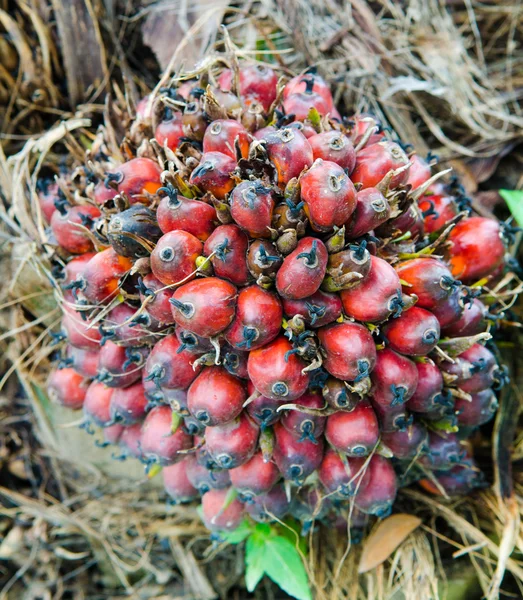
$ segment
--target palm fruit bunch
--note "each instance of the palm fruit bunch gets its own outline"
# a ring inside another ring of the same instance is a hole
[[[503,277],[508,232],[494,219],[475,216],[457,181],[442,183],[443,172],[432,174],[430,163],[406,148],[369,113],[340,117],[327,83],[313,71],[287,80],[266,65],[231,62],[226,69],[220,62],[195,78],[178,81],[138,103],[115,156],[107,140],[115,131],[103,127],[91,146],[85,165],[54,181],[39,181],[40,210],[49,227],[57,294],[63,311],[61,332],[54,335],[58,360],[47,385],[51,399],[84,414],[83,427],[101,427],[105,444],[116,445],[115,458],[134,457],[156,472],[161,468],[167,494],[175,503],[201,499],[203,520],[213,533],[234,529],[246,515],[264,523],[290,514],[309,526],[314,519],[360,528],[369,515],[386,516],[393,507],[399,486],[418,482],[431,492],[449,495],[468,493],[481,479],[468,436],[495,415],[497,389],[506,379],[488,330],[495,324],[496,312],[480,299],[482,289]]]

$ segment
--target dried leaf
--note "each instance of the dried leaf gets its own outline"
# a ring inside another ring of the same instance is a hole
[[[90,0],[71,0],[67,3],[60,0],[52,0],[59,39],[63,57],[70,102],[72,107],[85,98],[87,94],[95,90],[102,91],[103,83],[107,78],[107,72],[105,51],[98,23]]]
[[[381,522],[368,538],[364,545],[363,550],[358,569],[358,573],[364,573],[376,567],[388,559],[399,546],[421,523],[421,519],[412,515],[404,514],[397,514],[389,517]]]
[[[170,0],[163,0],[152,5],[143,11],[147,15],[142,26],[143,41],[153,51],[162,69],[167,69],[174,54],[181,42],[189,33],[194,25],[202,18],[207,18],[207,22],[203,22],[196,32],[191,33],[191,43],[185,45],[181,51],[179,57],[186,65],[193,65],[200,60],[214,39],[225,10],[228,4],[227,0],[199,0],[190,4],[174,3]]]

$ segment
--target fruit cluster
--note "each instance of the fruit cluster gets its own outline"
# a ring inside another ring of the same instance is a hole
[[[491,419],[496,409],[495,389],[506,378],[492,351],[485,347],[493,317],[479,298],[482,283],[499,278],[505,266],[504,231],[496,220],[471,215],[471,207],[455,182],[445,185],[438,174],[431,177],[431,165],[390,137],[371,114],[341,119],[326,81],[311,71],[286,83],[265,65],[233,65],[217,74],[210,72],[161,91],[158,98],[144,98],[120,148],[121,160],[111,159],[102,137],[94,142],[86,166],[55,182],[39,182],[40,211],[51,229],[58,294],[63,311],[58,364],[48,383],[49,395],[64,406],[83,411],[86,424],[102,427],[105,443],[120,446],[122,455],[138,458],[150,469],[161,467],[167,493],[174,502],[187,502],[202,496],[203,518],[210,531],[233,530],[246,513],[259,522],[281,519],[288,511],[305,523],[323,519],[358,526],[370,515],[388,515],[400,485],[418,480],[430,491],[442,494],[466,493],[479,481],[467,438],[471,431]]]

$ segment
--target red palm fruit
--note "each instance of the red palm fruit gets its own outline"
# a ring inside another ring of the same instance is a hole
[[[51,219],[51,228],[58,244],[67,251],[73,254],[82,254],[93,250],[92,236],[85,232],[85,228],[90,229],[94,219],[96,219],[100,216],[100,212],[98,208],[90,205],[77,205],[55,211]]]
[[[283,102],[283,109],[287,115],[294,115],[297,120],[303,120],[307,119],[310,113],[311,109],[315,109],[319,114],[323,116],[328,114],[332,107],[332,99],[327,100],[321,95],[313,90],[313,86],[310,82],[307,86],[305,90],[300,92],[296,92],[288,96]]]
[[[174,412],[187,418],[190,416],[187,405],[187,391],[174,388],[161,387],[161,390],[165,403],[169,405]],[[190,434],[189,430],[186,431]],[[185,426],[185,419],[184,424]]]
[[[356,159],[354,148],[349,138],[336,130],[332,130],[313,135],[308,139],[313,151],[313,156],[314,160],[319,159],[336,163],[350,175],[355,167]]]
[[[196,259],[201,255],[203,248],[202,242],[197,238],[191,234],[181,230],[175,230],[167,233],[162,236],[151,254],[150,258],[152,271],[155,277],[165,285],[169,285],[178,284],[185,280],[192,278],[196,275]]]
[[[414,393],[408,400],[406,405],[409,410],[414,412],[423,413],[431,412],[438,406],[443,399],[442,393],[444,380],[441,371],[432,361],[414,363],[418,372],[418,382]]]
[[[84,320],[74,309],[64,305],[63,310],[63,315],[61,327],[65,334],[68,342],[72,347],[90,350],[98,350],[100,345],[101,334],[97,327],[91,323],[89,319]]]
[[[107,303],[118,294],[120,286],[120,279],[132,268],[132,263],[129,258],[118,255],[113,248],[108,248],[96,254],[86,265],[82,276],[85,283],[82,290],[83,294],[88,301],[94,304],[103,303]]]
[[[89,386],[85,395],[83,406],[84,416],[90,421],[94,422],[97,426],[104,427],[113,424],[114,422],[110,412],[110,402],[112,394],[114,390],[99,382],[94,381]]]
[[[414,203],[409,205],[407,209],[400,215],[388,221],[376,228],[375,232],[378,237],[389,237],[406,233],[410,233],[412,239],[416,239],[424,235],[424,222],[423,215],[417,204]]]
[[[451,337],[461,337],[472,336],[485,331],[487,326],[486,322],[487,308],[479,299],[475,298],[472,302],[466,305],[460,318],[446,326],[443,330],[443,335]]]
[[[182,230],[194,236],[203,242],[210,236],[218,220],[215,209],[212,205],[200,200],[186,198],[178,194],[174,187],[169,185],[163,188],[160,188],[159,192],[165,191],[167,195],[163,197],[158,206],[157,215],[158,224],[162,232],[166,233],[177,230]]]
[[[145,363],[149,350],[145,347],[138,349],[132,350],[123,346],[118,345],[108,339],[100,349],[99,356],[99,365],[98,380],[102,382],[109,387],[118,388],[124,388],[132,384],[141,379],[141,370]]]
[[[36,185],[39,207],[42,215],[47,223],[50,223],[53,215],[56,209],[54,201],[59,200],[59,189],[58,184],[50,179],[39,179]]]
[[[239,286],[246,285],[250,278],[249,272],[247,268],[247,261],[246,257],[248,245],[248,236],[236,225],[230,224],[218,226],[204,244],[204,252],[207,257],[214,253],[210,260],[213,266],[214,272],[216,276],[226,279]]]
[[[465,456],[465,452],[461,446],[459,438],[454,433],[435,432],[429,431],[429,448],[428,453],[419,459],[420,463],[427,468],[438,470],[446,470],[450,469],[462,460]]]
[[[401,262],[397,265],[396,270],[403,283],[404,287],[405,293],[414,294],[418,297],[417,306],[431,310],[436,307],[451,295],[452,291],[458,284],[447,267],[444,262],[434,258],[428,257],[423,258],[416,258]]]
[[[440,365],[442,370],[451,375],[457,377],[452,383],[468,393],[473,394],[491,387],[495,382],[494,376],[497,369],[497,364],[495,356],[486,348],[480,344],[474,344],[474,345],[454,359],[455,363],[445,362]]]
[[[501,237],[501,231],[499,223],[493,219],[481,217],[473,217],[463,220],[457,224],[450,234],[449,241],[451,243],[450,250],[451,257],[449,263],[453,275],[460,278],[465,283],[472,283],[493,273],[503,262],[506,250]]]
[[[208,117],[204,111],[202,103],[200,101],[196,100],[190,102],[185,105],[182,115],[182,119],[183,131],[186,137],[193,140],[202,141],[209,122]]]
[[[383,140],[384,134],[382,131],[382,125],[378,118],[373,115],[366,113],[362,113],[358,115],[355,115],[350,119],[351,123],[351,139],[355,145],[359,143],[370,127],[375,128],[375,133],[372,134],[366,145],[371,145]]]
[[[151,106],[149,105],[150,95],[146,95],[138,101],[135,108],[136,116],[136,121],[142,121],[151,117]]]
[[[270,491],[281,476],[276,465],[272,462],[265,462],[261,452],[256,452],[249,461],[238,467],[231,469],[229,473],[232,484],[240,494],[241,499],[245,502],[252,502],[256,496]]]
[[[140,443],[142,432],[142,423],[138,423],[124,427],[119,438],[118,442],[123,451],[123,456],[130,456],[141,460],[143,456]]]
[[[371,379],[373,384],[373,396],[374,402],[378,403],[385,408],[397,406],[405,403],[414,393],[418,384],[418,371],[414,362],[388,348],[377,351],[377,358],[376,363],[371,375]]]
[[[64,368],[53,371],[48,381],[47,387],[48,395],[51,400],[71,409],[76,410],[82,408],[88,387],[88,383],[84,377],[72,368]]]
[[[299,441],[294,435],[286,430],[279,422],[274,425],[275,442],[273,458],[284,479],[291,480],[301,485],[305,479],[319,467],[323,457],[324,450],[323,437],[316,442],[312,442],[308,440]]]
[[[252,102],[260,103],[267,112],[276,98],[276,88],[278,80],[278,76],[271,68],[264,65],[256,64],[241,67],[239,73],[239,92],[244,102],[248,107]],[[218,79],[218,84],[222,90],[231,90],[233,75],[231,70],[224,70]]]
[[[318,290],[325,275],[327,266],[328,254],[326,247],[321,240],[310,237],[304,237],[299,241],[295,250],[286,256],[276,276],[276,288],[282,297],[288,299],[302,299],[312,295]]]
[[[391,213],[391,209],[387,200],[379,190],[373,187],[369,187],[359,191],[356,196],[356,207],[351,217],[346,224],[346,235],[347,239],[356,239],[369,232],[389,220]]]
[[[223,361],[222,363],[224,367],[230,374],[243,379],[248,379],[248,372],[247,365],[249,352],[245,351],[239,350],[227,344],[222,347],[223,355]]]
[[[159,406],[152,409],[148,414],[143,423],[140,441],[141,450],[144,458],[148,463],[158,463],[163,466],[173,464],[182,460],[186,456],[179,451],[190,449],[193,444],[193,438],[185,432],[181,424],[177,422],[178,418],[173,419],[173,412],[169,406]]]
[[[189,99],[194,97],[198,97],[198,93],[194,93],[199,91],[198,84],[198,78],[194,79],[188,80],[180,84],[176,90],[176,94],[184,99],[188,101]]]
[[[441,486],[448,496],[453,496],[470,494],[475,488],[484,486],[483,475],[472,460],[465,460],[465,464],[453,466],[450,470],[438,472],[436,475],[438,483],[440,487],[436,486],[430,479],[422,479],[419,483],[424,490],[438,496],[442,496]]]
[[[289,509],[289,502],[283,485],[276,485],[270,491],[260,494],[253,498],[253,501],[245,505],[246,511],[254,521],[262,523],[268,523],[282,519],[287,513]]]
[[[353,409],[360,400],[359,396],[348,389],[346,383],[333,377],[329,377],[324,384],[322,391],[323,396],[329,405],[333,408],[339,410],[344,410],[349,411]]]
[[[371,405],[366,401],[361,401],[352,411],[348,412],[342,411],[335,413],[327,418],[325,430],[325,437],[332,447],[337,450],[350,456],[367,456],[372,450],[376,444],[380,436],[378,421],[375,413]]]
[[[477,427],[486,423],[492,419],[498,407],[498,402],[494,392],[490,389],[486,389],[472,395],[471,400],[457,398],[455,405],[459,426]]]
[[[176,335],[172,334],[165,337],[154,345],[147,359],[144,371],[145,380],[154,381],[157,387],[164,387],[174,389],[186,389],[193,381],[201,370],[201,366],[192,367],[197,356],[183,347]]]
[[[306,533],[313,525],[315,521],[324,519],[327,515],[331,507],[330,498],[325,497],[318,488],[320,487],[312,485],[309,487],[304,487],[298,490],[292,499],[290,510],[291,515],[302,523],[302,534]]]
[[[212,337],[220,333],[227,328],[234,318],[236,305],[237,290],[231,283],[215,277],[210,277],[189,282],[177,289],[170,300],[175,321],[180,326],[202,337]]]
[[[419,155],[415,154],[409,157],[411,163],[408,179],[406,183],[414,189],[417,188],[430,179],[431,175],[431,168],[427,161],[422,158]]]
[[[148,301],[146,306],[146,310],[148,314],[160,323],[170,325],[174,323],[174,319],[172,314],[171,305],[169,301],[172,296],[172,289],[167,288],[151,273],[144,277],[139,287],[140,298],[142,303],[152,295],[152,300]]]
[[[285,314],[291,318],[298,314],[302,316],[305,323],[312,328],[317,328],[322,327],[335,321],[340,317],[343,308],[339,295],[318,290],[310,296],[299,300],[293,300],[283,299],[283,306]]]
[[[301,197],[305,204],[305,211],[314,230],[322,232],[331,231],[334,226],[340,227],[347,221],[354,211],[356,206],[356,191],[353,184],[341,166],[333,162],[317,159],[309,170],[301,176]]]
[[[113,214],[110,219],[105,231],[108,241],[115,251],[120,255],[135,259],[149,256],[151,248],[160,238],[162,233],[158,226],[155,213],[151,209],[138,204],[120,212]]]
[[[423,196],[418,203],[420,209],[423,213],[424,219],[424,228],[426,233],[430,234],[441,230],[453,218],[459,213],[458,208],[453,198],[448,195],[437,195]]]
[[[159,337],[156,333],[162,330],[165,326],[156,321],[149,313],[145,312],[137,316],[137,309],[123,302],[110,311],[103,325],[103,333],[108,337],[112,337],[120,343],[118,344],[128,347],[139,347],[148,342],[155,342]]]
[[[369,275],[372,265],[371,254],[366,248],[366,243],[358,245],[350,245],[343,250],[329,255],[327,272],[328,276],[322,284],[332,291],[337,291],[345,289],[350,289],[359,286]]]
[[[104,441],[101,445],[103,446],[117,444],[119,443],[121,436],[125,428],[122,424],[118,424],[108,426],[103,429],[103,435]]]
[[[306,363],[292,352],[293,348],[290,342],[285,337],[281,336],[260,348],[250,352],[248,362],[248,374],[256,390],[265,397],[286,402],[292,402],[305,393],[309,380],[307,373],[301,371],[306,367]]]
[[[203,520],[206,527],[212,532],[229,531],[236,529],[241,522],[244,516],[244,505],[236,498],[229,501],[229,489],[219,490],[212,489],[205,493],[202,498]]]
[[[269,158],[276,170],[276,182],[283,189],[292,178],[298,177],[304,169],[310,167],[313,162],[313,154],[312,149],[308,141],[300,131],[293,129],[287,127],[266,135],[264,140],[267,150]]]
[[[187,475],[188,463],[186,459],[176,464],[167,466],[162,469],[162,474],[164,487],[172,502],[176,504],[189,502],[199,497],[199,492],[190,482]]]
[[[212,458],[220,468],[231,469],[244,464],[251,458],[256,449],[259,433],[259,428],[244,412],[235,419],[226,423],[212,427],[207,427],[205,434],[205,441],[207,450]]]
[[[415,421],[404,430],[384,432],[382,433],[381,442],[391,450],[395,458],[403,460],[414,458],[424,452],[428,447],[428,433],[426,427],[419,422]]]
[[[76,289],[81,289],[83,273],[87,264],[96,253],[86,253],[78,256],[74,256],[65,266],[63,270],[63,277],[60,281],[64,296],[64,299],[72,303],[76,303],[75,295],[76,293]]]
[[[434,348],[438,342],[440,337],[440,326],[436,317],[430,312],[424,309],[415,306],[402,313],[398,318],[388,322],[383,329],[383,333],[386,338],[391,349],[402,354],[414,356],[423,356],[429,354]]]
[[[307,123],[304,123],[300,121],[295,121],[286,126],[290,127],[288,128],[296,129],[299,131],[308,139],[317,133],[313,126]]]
[[[214,347],[211,341],[207,338],[201,337],[187,330],[177,326],[174,333],[180,342],[182,347],[195,354],[204,354],[213,351]]]
[[[255,100],[252,100],[241,113],[241,122],[249,132],[253,133],[266,122],[266,118],[264,114],[264,109],[262,105]]]
[[[464,311],[463,289],[459,286],[455,286],[448,297],[443,300],[430,310],[437,319],[441,329],[454,323],[460,319]]]
[[[148,401],[145,396],[143,384],[140,381],[124,389],[115,389],[110,400],[110,413],[113,421],[116,421],[125,425],[130,425],[137,422],[141,422],[145,418]]]
[[[372,266],[369,275],[356,288],[341,290],[340,295],[345,313],[359,321],[375,323],[385,320],[393,313],[397,313],[402,309],[401,294],[401,285],[398,275],[393,268],[385,260],[371,255]]]
[[[251,275],[257,279],[260,276],[269,276],[274,274],[282,264],[283,260],[280,254],[272,242],[256,239],[250,245],[247,254],[247,266]]]
[[[182,113],[178,111],[173,112],[171,109],[165,109],[164,118],[157,125],[154,136],[159,145],[165,148],[165,146],[174,151],[179,147],[185,134],[184,134],[182,118]]]
[[[396,170],[408,164],[409,160],[406,154],[397,143],[386,140],[373,144],[367,146],[357,153],[356,161],[356,165],[351,175],[353,183],[360,183],[365,188],[373,187],[377,186],[390,171]],[[399,174],[395,175],[390,182],[389,187],[394,188],[407,183],[409,175],[409,169],[407,168]]]
[[[280,420],[283,414],[283,411],[278,412],[278,408],[282,405],[282,401],[268,398],[261,395],[258,396],[247,405],[246,410],[250,417],[260,426],[262,430]],[[254,391],[254,387],[249,382],[249,392]]]
[[[318,470],[318,478],[325,488],[328,494],[335,494],[335,497],[347,498],[365,490],[369,481],[369,474],[367,470],[364,466],[366,462],[364,458],[341,458],[339,453],[329,448],[325,452],[322,462]]]
[[[370,374],[376,364],[376,349],[374,341],[367,328],[360,324],[347,322],[327,326],[318,330],[318,337],[326,356],[323,362],[324,367],[332,376],[345,381],[359,381]]]
[[[252,350],[260,347],[274,340],[280,332],[283,314],[282,307],[277,295],[256,285],[252,285],[241,290],[238,295],[236,315],[232,323],[226,331],[225,336],[228,342],[234,347],[241,350]]]
[[[230,199],[231,215],[235,222],[243,229],[249,233],[250,237],[270,237],[270,230],[274,205],[274,200],[272,188],[265,186],[260,179],[250,181],[245,181],[236,186],[231,194]]]
[[[228,114],[235,114],[236,109],[242,108],[242,104],[240,100],[236,95],[229,91],[223,90],[215,86],[211,86],[212,93],[220,105],[226,110]]]
[[[237,144],[242,158],[247,158],[251,139],[250,135],[242,124],[237,121],[230,119],[217,119],[206,129],[203,141],[203,152],[221,152],[229,156],[235,160],[237,159],[236,144]]]
[[[246,396],[246,391],[241,381],[229,373],[222,367],[212,366],[204,369],[193,382],[188,390],[187,403],[190,413],[196,418],[207,426],[215,426],[224,424],[236,418],[241,412]]]
[[[98,374],[99,354],[98,350],[88,350],[80,348],[76,348],[68,344],[66,351],[66,364],[71,367],[78,373],[84,377],[93,378]]]
[[[368,465],[369,480],[366,488],[356,496],[355,503],[358,509],[367,514],[373,514],[380,518],[384,518],[390,514],[397,493],[398,485],[396,475],[393,467],[391,461],[379,455],[375,454],[371,459]]]
[[[195,185],[203,191],[212,193],[218,200],[223,200],[227,194],[234,188],[234,180],[230,177],[236,166],[236,161],[229,156],[220,152],[207,152],[202,155],[200,163],[192,172],[190,178],[190,183]]]
[[[272,126],[267,126],[260,129],[259,129],[253,133],[253,137],[258,140],[265,140],[267,135],[273,133],[277,131],[276,127]]]
[[[161,186],[161,170],[158,164],[154,161],[148,158],[134,158],[115,168],[107,174],[106,180],[95,187],[95,199],[98,203],[102,204],[113,198],[119,193],[125,193],[129,198],[132,204],[138,202],[148,204],[149,196],[155,194]],[[117,185],[117,189],[112,188],[110,184]]]
[[[321,96],[329,103],[331,108],[334,107],[332,95],[329,84],[319,75],[315,73],[305,73],[295,77],[288,81],[283,90],[283,98],[286,99],[293,94],[305,92],[312,84],[312,89]]]
[[[413,417],[408,412],[404,404],[395,406],[384,406],[383,392],[375,392],[372,400],[372,404],[379,421],[380,426],[380,430],[382,433],[397,432],[405,432],[413,422]]]
[[[281,424],[300,441],[307,440],[316,442],[323,433],[325,427],[326,417],[318,415],[307,414],[298,409],[294,410],[287,410],[281,420]],[[308,392],[296,400],[295,403],[300,406],[304,406],[309,409],[316,409],[320,410],[324,408],[325,401],[320,393]]]
[[[142,454],[140,442],[142,430],[142,423],[137,423],[132,425],[124,427],[119,438],[118,442],[123,452],[123,457],[130,456],[142,460]],[[109,428],[105,428],[104,431]]]
[[[194,455],[190,455],[182,462],[187,463],[187,476],[192,485],[197,489],[200,494],[204,494],[212,489],[224,489],[230,487],[231,483],[229,471],[217,468],[207,468],[199,463]]]

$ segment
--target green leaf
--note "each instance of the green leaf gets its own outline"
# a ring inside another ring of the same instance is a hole
[[[312,600],[311,592],[309,587],[307,574],[300,556],[294,544],[287,539],[281,536],[275,536],[266,540],[264,547],[264,556],[263,563],[264,569],[268,576],[284,591],[298,600]]]
[[[253,534],[257,541],[262,542],[266,539],[270,537],[273,532],[273,530],[270,525],[262,523],[257,523],[254,529]]]
[[[265,543],[266,539],[254,534],[247,539],[245,556],[246,564],[246,570],[245,579],[247,590],[250,592],[254,591],[257,585],[265,573]]]
[[[222,538],[225,541],[231,544],[238,544],[245,540],[252,533],[253,529],[251,523],[245,518],[236,529],[232,531],[223,533]]]
[[[523,226],[523,190],[505,190],[503,189],[498,191],[502,197],[506,202],[508,206],[510,211],[514,217],[519,226]]]
[[[284,522],[286,526],[278,524],[277,528],[278,534],[287,539],[295,546],[298,542],[298,547],[301,553],[306,557],[308,553],[307,537],[301,535],[302,525],[299,521],[291,517],[287,517]]]

